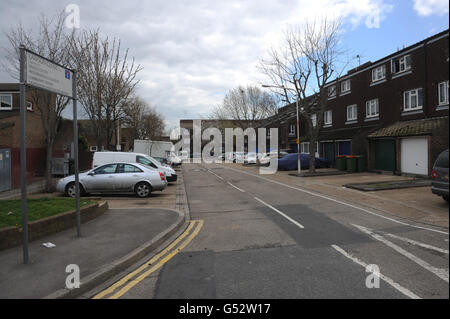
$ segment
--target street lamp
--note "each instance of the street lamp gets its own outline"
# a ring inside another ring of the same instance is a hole
[[[297,124],[297,128],[296,126],[297,134],[297,141],[296,139],[298,158],[298,174],[302,173],[301,172],[301,163],[300,144],[300,139],[299,120],[299,113],[298,96],[296,96],[296,106]],[[262,85],[263,88],[279,88],[281,89],[295,91],[295,90],[288,88],[287,88],[284,86],[278,86]]]

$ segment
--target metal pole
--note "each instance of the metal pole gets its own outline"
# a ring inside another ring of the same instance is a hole
[[[26,92],[25,85],[25,48],[22,46],[20,46],[20,139],[21,149],[20,153],[21,163],[21,198],[22,220],[22,231],[23,253],[23,263],[27,265],[29,260],[28,245],[28,233],[27,210],[27,195],[26,172],[26,140],[25,142],[26,134],[25,126],[26,121],[26,117],[25,96]]]
[[[73,70],[73,79],[72,84],[73,84],[72,88],[73,92],[73,130],[74,138],[73,136],[74,150],[74,170],[75,176],[76,198],[76,214],[77,232],[77,236],[81,238],[81,233],[80,202],[79,176],[78,157],[78,137],[77,114],[77,97],[76,78],[76,74]]]
[[[301,165],[300,140],[299,120],[299,111],[298,100],[298,96],[296,99],[296,104],[297,122],[297,142],[298,160],[298,174],[302,173],[301,172]]]

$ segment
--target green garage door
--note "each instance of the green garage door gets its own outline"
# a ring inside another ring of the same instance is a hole
[[[395,171],[396,164],[395,149],[395,140],[374,140],[375,164],[375,170],[391,171]]]

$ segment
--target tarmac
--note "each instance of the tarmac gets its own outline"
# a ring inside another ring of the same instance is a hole
[[[81,225],[81,237],[77,237],[76,228],[66,230],[29,243],[29,264],[23,264],[23,251],[22,246],[0,251],[0,298],[5,299],[77,298],[106,280],[116,275],[129,267],[164,244],[188,222],[189,216],[187,201],[185,197],[184,183],[181,176],[176,185],[171,185],[164,191],[160,193],[155,193],[155,198],[140,199],[117,196],[110,198],[113,205],[102,215],[93,220]],[[79,288],[73,288],[74,280],[78,268],[80,283]],[[55,244],[54,248],[47,248],[42,245],[48,242]],[[167,190],[168,195],[162,195]]]

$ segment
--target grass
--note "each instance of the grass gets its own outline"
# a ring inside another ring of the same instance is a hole
[[[71,198],[58,197],[54,198],[50,197],[43,197],[45,198],[29,199],[27,201],[27,218],[29,222],[37,220],[75,209],[75,199]],[[21,209],[21,199],[15,200],[0,200],[0,229],[5,227],[14,226],[21,227],[22,216]],[[94,203],[94,201],[80,199],[80,207]]]

